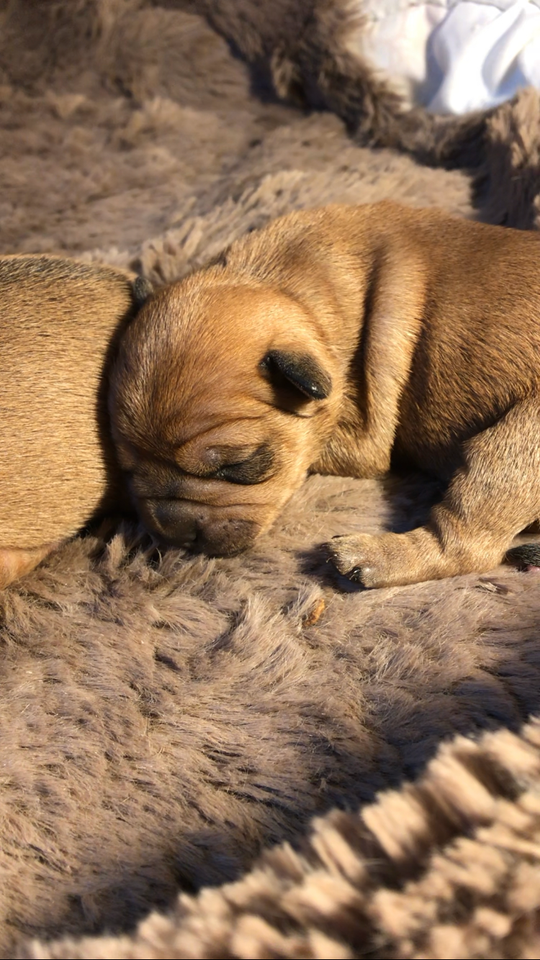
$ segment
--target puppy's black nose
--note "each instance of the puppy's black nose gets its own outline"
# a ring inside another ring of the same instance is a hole
[[[141,499],[138,504],[139,513],[143,522],[149,530],[175,546],[181,546],[213,556],[225,556],[240,553],[251,545],[260,529],[255,522],[237,517],[228,517],[222,513],[191,502],[173,499]]]
[[[160,499],[156,500],[141,498],[137,504],[139,514],[143,523],[151,531],[174,545],[192,548],[195,544],[199,531],[199,526],[196,518],[188,511],[182,510],[182,503],[176,500]]]
[[[199,534],[199,526],[196,519],[181,509],[181,504],[174,500],[159,500],[152,511],[156,525],[162,534],[171,542],[178,546],[193,547]]]

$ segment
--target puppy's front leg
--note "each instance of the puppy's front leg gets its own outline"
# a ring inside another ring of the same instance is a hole
[[[427,525],[403,534],[386,533],[378,536],[363,534],[337,537],[327,545],[331,558],[340,572],[367,587],[392,586],[446,577],[473,571],[481,572],[491,569],[501,561],[514,536],[540,515],[540,400],[536,397],[516,404],[495,424],[466,443],[463,450],[464,460],[462,468],[456,473],[442,502],[433,508]]]

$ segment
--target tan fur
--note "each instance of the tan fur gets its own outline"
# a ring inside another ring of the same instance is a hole
[[[540,401],[538,383],[540,335],[540,240],[535,235],[457,220],[437,210],[415,210],[387,202],[361,207],[335,206],[292,214],[233,244],[222,260],[151,299],[124,338],[113,383],[113,420],[121,462],[132,474],[132,489],[145,524],[166,539],[214,553],[231,553],[244,548],[269,527],[286,501],[309,471],[361,477],[383,476],[394,462],[431,472],[450,484],[442,502],[433,509],[427,525],[404,534],[346,536],[332,542],[330,552],[339,571],[371,588],[490,569],[500,561],[514,536],[540,516]],[[274,352],[313,367],[315,377],[332,381],[329,396],[312,400],[267,362]],[[245,480],[245,463],[263,454],[272,463],[266,471]]]
[[[107,431],[103,372],[116,330],[133,311],[134,299],[129,276],[121,271],[43,255],[0,258],[0,362],[2,386],[0,468],[0,586],[4,586],[38,564],[51,550],[82,527],[96,512],[110,506],[118,496],[118,472]]]

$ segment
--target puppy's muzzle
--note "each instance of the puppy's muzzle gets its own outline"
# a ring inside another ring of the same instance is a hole
[[[248,548],[256,538],[259,528],[258,524],[253,521],[237,517],[229,517],[215,513],[204,505],[176,499],[141,499],[137,503],[142,521],[150,531],[174,546],[180,546],[212,556],[230,556],[241,552]]]

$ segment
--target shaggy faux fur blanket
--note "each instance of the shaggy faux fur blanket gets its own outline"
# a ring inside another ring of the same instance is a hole
[[[82,535],[0,597],[2,653],[0,665],[0,955],[7,957],[537,957],[540,896],[540,737],[536,725],[521,727],[540,707],[540,577],[505,566],[485,574],[364,593],[333,575],[318,546],[337,532],[413,526],[438,492],[422,476],[381,482],[311,477],[273,530],[245,557],[211,560],[157,547],[135,527],[111,521]],[[342,0],[69,0],[11,0],[0,4],[0,240],[2,252],[51,251],[137,268],[158,284],[180,278],[246,231],[292,209],[338,201],[359,203],[387,197],[524,228],[538,225],[540,210],[540,96],[531,89],[489,114],[450,119],[407,109],[389,79],[372,73],[349,40],[363,26],[358,5]]]

